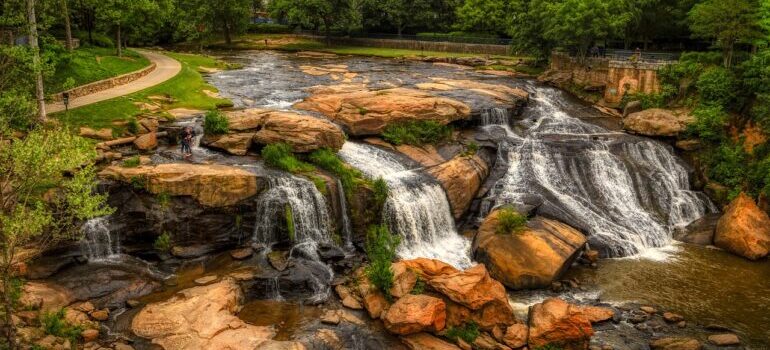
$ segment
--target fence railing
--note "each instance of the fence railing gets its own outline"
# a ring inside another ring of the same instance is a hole
[[[437,35],[423,34],[417,35],[374,33],[349,33],[332,32],[331,37],[363,38],[368,39],[382,39],[403,40],[418,41],[441,42],[463,43],[468,44],[503,45],[507,46],[512,44],[512,39],[489,37],[457,36],[447,35]],[[327,32],[319,31],[313,31],[305,30],[298,32],[299,34],[317,36],[325,36]]]

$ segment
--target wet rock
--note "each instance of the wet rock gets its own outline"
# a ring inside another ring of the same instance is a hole
[[[691,223],[683,228],[678,228],[674,230],[674,239],[682,242],[706,246],[711,245],[713,241],[717,223],[721,214],[717,213],[708,214]]]
[[[337,312],[336,310],[328,310],[323,314],[321,315],[320,319],[322,323],[331,324],[336,325],[340,323],[340,316]]]
[[[174,257],[188,259],[201,257],[209,254],[217,250],[218,248],[217,246],[208,244],[193,244],[195,245],[177,246],[173,246],[170,252]]]
[[[95,341],[99,336],[99,331],[95,329],[89,329],[82,331],[80,335],[83,339],[84,342],[88,342]]]
[[[714,240],[715,245],[732,253],[755,261],[766,256],[770,253],[770,217],[756,205],[752,198],[742,193],[734,199],[726,209],[717,224]]]
[[[138,300],[134,299],[130,299],[126,301],[127,306],[131,308],[135,308],[141,305],[141,302]]]
[[[663,319],[667,322],[672,323],[676,323],[680,322],[684,320],[684,317],[678,314],[670,312],[664,312],[663,315]]]
[[[382,319],[385,327],[389,332],[400,335],[405,335],[417,333],[424,331],[436,332],[444,329],[446,322],[446,305],[441,299],[425,295],[412,295],[410,294],[398,299],[387,311]]]
[[[668,337],[654,340],[650,343],[650,347],[654,350],[700,350],[702,347],[701,343],[695,339],[684,337]]]
[[[383,312],[387,310],[390,306],[387,300],[381,291],[380,291],[373,285],[369,282],[368,278],[365,277],[359,280],[357,290],[358,288],[358,293],[361,297],[363,305],[372,319],[377,319],[383,316]]]
[[[623,119],[623,128],[628,131],[647,136],[675,136],[684,131],[689,123],[693,121],[693,117],[687,114],[682,113],[678,114],[672,111],[658,108],[654,108],[630,114]]]
[[[476,260],[486,265],[493,277],[512,289],[544,288],[563,275],[577,257],[587,239],[583,234],[571,227],[558,221],[537,217],[529,221],[525,230],[514,234],[497,234],[499,210],[489,214],[479,229],[473,247]]]
[[[598,262],[599,258],[599,252],[595,250],[587,250],[584,254],[584,256],[590,263],[594,263]]]
[[[350,289],[350,288],[345,285],[335,285],[335,290],[342,302],[343,306],[353,309],[358,310],[362,309],[363,307],[360,300],[357,295],[354,294]]]
[[[136,138],[133,142],[134,146],[138,149],[144,151],[152,150],[156,148],[158,144],[157,135],[155,132],[149,132],[151,133],[144,134]]]
[[[217,207],[232,205],[258,194],[259,186],[257,175],[241,168],[222,165],[184,164],[175,164],[171,163],[151,166],[142,166],[134,168],[127,168],[116,166],[108,167],[98,174],[104,178],[108,178],[121,181],[130,184],[140,181],[144,189],[154,194],[166,193],[173,196],[191,196],[204,206]]]
[[[730,333],[723,334],[711,335],[707,338],[709,342],[718,346],[731,346],[740,345],[740,341],[737,335]]]
[[[732,332],[732,329],[723,325],[715,324],[709,324],[704,327],[707,330],[717,332]]]
[[[224,151],[233,155],[237,155],[241,156],[246,155],[251,147],[253,138],[254,137],[253,133],[226,133],[228,134],[214,135],[206,135],[202,140],[202,144],[208,147]]]
[[[522,347],[527,344],[528,333],[529,331],[528,327],[524,324],[515,324],[508,327],[503,338],[503,342],[508,346],[515,349]]]
[[[657,311],[654,307],[648,306],[643,306],[639,308],[642,311],[648,314],[653,314],[657,313]]]
[[[206,285],[211,283],[215,281],[218,277],[215,275],[208,275],[210,276],[206,276],[195,279],[194,282],[198,285]]]
[[[457,338],[456,341],[457,346],[458,346],[463,350],[473,350],[473,346],[469,344],[464,340],[461,338]]]
[[[392,289],[390,289],[390,293],[393,297],[400,298],[410,293],[416,284],[418,277],[416,273],[401,262],[395,262],[391,268],[394,276]]]
[[[252,256],[254,252],[252,248],[248,247],[247,248],[243,248],[234,250],[230,252],[230,256],[234,259],[239,260],[243,260],[248,258]]]
[[[74,300],[74,295],[67,288],[51,282],[27,281],[22,288],[22,294],[19,300],[20,305],[27,309],[38,309],[45,311],[57,310],[67,305],[71,304]]]
[[[85,127],[81,127],[79,130],[79,136],[93,139],[102,140],[111,140],[114,138],[112,129],[108,128],[104,128],[96,130],[91,128]]]
[[[437,180],[442,186],[446,193],[452,208],[452,212],[455,219],[459,219],[465,212],[469,208],[479,189],[489,174],[489,165],[487,161],[478,154],[470,156],[458,156],[449,161],[427,169],[427,172]]]
[[[279,271],[283,271],[287,269],[288,263],[288,252],[280,251],[273,251],[267,254],[268,260],[272,267]]]
[[[359,136],[380,134],[387,126],[396,123],[411,121],[433,120],[445,125],[455,120],[464,119],[470,117],[470,107],[461,102],[447,98],[439,97],[418,90],[399,88],[372,91],[360,85],[317,86],[311,89],[311,96],[299,103],[295,104],[295,108],[318,112],[343,125],[351,134]]]
[[[397,145],[394,149],[416,162],[425,167],[433,167],[445,162],[445,160],[438,152],[436,148],[432,145],[412,146],[414,145]],[[378,138],[379,142],[374,142],[368,141],[372,138],[367,138],[367,142],[389,148],[394,147]]]
[[[534,305],[530,310],[529,331],[529,338],[528,342],[530,347],[535,348],[547,345],[553,343],[562,345],[564,349],[587,349],[591,337],[594,333],[589,319],[582,313],[579,307],[570,304],[560,299],[554,298],[550,298],[539,304]]]
[[[109,317],[109,310],[107,309],[103,309],[99,310],[95,310],[89,314],[94,319],[100,321],[105,321],[110,318]]]
[[[593,306],[585,306],[578,309],[592,324],[607,321],[612,320],[615,315],[615,313],[613,309],[607,307]]]
[[[344,345],[340,338],[338,334],[332,330],[328,329],[318,329],[315,334],[315,338],[319,340],[325,344],[328,349],[335,350],[340,350],[344,349]]]
[[[507,300],[504,287],[497,281],[493,279],[487,271],[484,265],[478,264],[466,270],[440,276],[434,277],[428,280],[428,284],[433,288],[455,302],[468,307],[474,310],[479,309],[490,302],[497,301]]]
[[[455,345],[445,341],[428,333],[422,332],[401,337],[403,343],[411,350],[460,350],[460,348]]]

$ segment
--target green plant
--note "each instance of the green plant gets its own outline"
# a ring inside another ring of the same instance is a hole
[[[471,156],[475,155],[478,151],[479,150],[479,146],[476,142],[472,141],[465,146],[465,151],[461,154],[464,156]]]
[[[129,181],[131,185],[134,189],[139,190],[146,189],[147,187],[147,179],[145,176],[139,175],[137,176],[132,176]]]
[[[126,130],[132,134],[138,134],[140,129],[140,125],[135,117],[131,117],[127,119]]]
[[[347,196],[351,195],[358,180],[362,180],[362,174],[357,170],[350,167],[341,160],[336,153],[326,148],[322,148],[314,151],[310,155],[309,160],[314,164],[321,168],[333,173],[339,178],[345,192]]]
[[[310,172],[314,170],[314,167],[297,159],[292,152],[290,145],[283,143],[276,143],[265,146],[262,150],[261,154],[266,165],[290,172],[295,173],[306,172]]]
[[[425,290],[426,286],[426,282],[419,277],[418,277],[411,291],[410,290],[410,294],[416,295],[423,294]]]
[[[446,336],[451,339],[455,340],[459,338],[469,344],[472,344],[480,334],[479,328],[477,323],[472,321],[462,325],[458,327],[453,326],[448,329],[446,333]]]
[[[384,139],[396,145],[406,144],[413,145],[436,144],[444,141],[450,138],[452,133],[452,128],[435,121],[429,120],[427,121],[409,121],[390,125],[386,127],[382,134]]]
[[[504,234],[517,233],[523,230],[528,220],[526,216],[520,214],[514,209],[510,207],[504,207],[499,210],[498,219],[497,234]]]
[[[705,153],[704,163],[706,164],[708,177],[713,180],[730,188],[728,199],[732,199],[743,190],[749,169],[749,156],[745,151],[742,144],[733,144],[728,139],[721,144]]]
[[[155,249],[162,252],[168,252],[171,250],[172,246],[171,238],[168,232],[164,231],[161,235],[156,238],[153,244],[154,249]]]
[[[369,262],[365,272],[371,283],[375,286],[385,295],[388,300],[392,300],[390,290],[393,285],[394,274],[391,268],[392,263],[396,257],[396,250],[400,242],[400,238],[390,233],[389,229],[383,225],[374,225],[368,228],[366,246],[365,248]]]
[[[382,208],[387,200],[389,192],[389,188],[387,182],[381,177],[380,177],[373,181],[372,186],[374,194],[374,199],[377,207]]]
[[[708,106],[701,106],[693,111],[692,113],[695,118],[694,122],[688,125],[688,132],[706,141],[717,143],[725,138],[725,131],[728,119],[728,115],[721,106],[713,105]]]
[[[157,203],[161,206],[159,207],[166,209],[170,204],[171,200],[171,196],[168,192],[164,191],[163,191],[156,195],[156,197]]]
[[[290,241],[295,242],[296,240],[296,235],[293,210],[289,204],[284,205],[284,212],[285,218],[288,234]]]
[[[205,114],[204,121],[204,130],[206,134],[213,135],[218,135],[227,133],[229,130],[229,121],[223,113],[218,110],[210,110]]]
[[[65,319],[65,310],[62,308],[55,312],[45,312],[41,317],[41,324],[44,331],[47,334],[68,339],[73,342],[77,341],[78,338],[83,330],[83,327],[69,324]]]
[[[720,67],[710,67],[701,74],[696,83],[696,87],[699,93],[700,99],[702,103],[710,105],[715,105],[727,107],[734,101],[737,96],[737,85],[736,80],[733,74],[730,70]]]
[[[132,168],[137,167],[141,164],[140,157],[138,156],[134,156],[123,160],[122,165],[123,167],[128,168]]]

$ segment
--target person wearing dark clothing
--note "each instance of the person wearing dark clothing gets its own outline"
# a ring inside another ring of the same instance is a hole
[[[190,126],[184,128],[181,134],[181,151],[186,159],[192,157],[192,152],[191,147],[195,133],[192,127],[188,127]]]

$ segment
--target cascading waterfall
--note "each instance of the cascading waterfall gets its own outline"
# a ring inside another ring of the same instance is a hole
[[[352,231],[350,219],[348,215],[347,200],[345,193],[341,180],[337,179],[338,196],[340,199],[340,211],[341,231],[344,242],[346,248],[353,248],[352,239]]]
[[[489,208],[505,204],[539,205],[539,213],[557,218],[588,233],[591,244],[608,256],[614,257],[638,254],[649,248],[665,246],[670,242],[673,228],[687,224],[716,209],[703,193],[690,191],[687,171],[670,149],[658,142],[607,130],[569,116],[570,107],[560,92],[552,88],[536,87],[528,117],[522,124],[529,127],[522,137],[510,137],[501,143],[500,152],[507,156],[508,171],[490,191],[482,208]]]
[[[83,254],[87,257],[89,261],[100,261],[115,258],[120,255],[120,243],[118,237],[113,237],[112,233],[108,226],[109,222],[109,217],[99,217],[88,220],[84,223],[81,229],[83,236],[80,243]]]
[[[444,191],[440,185],[416,171],[409,170],[395,155],[371,145],[346,142],[339,153],[341,158],[371,178],[384,178],[389,185],[389,195],[383,211],[383,219],[390,229],[401,236],[402,240],[397,252],[400,257],[407,259],[421,257],[438,259],[460,268],[470,267],[472,263],[469,256],[471,243],[457,233],[449,204]]]
[[[507,108],[502,108],[497,107],[493,108],[488,108],[481,111],[480,116],[480,121],[482,126],[493,125],[509,125],[510,121],[510,113]]]

